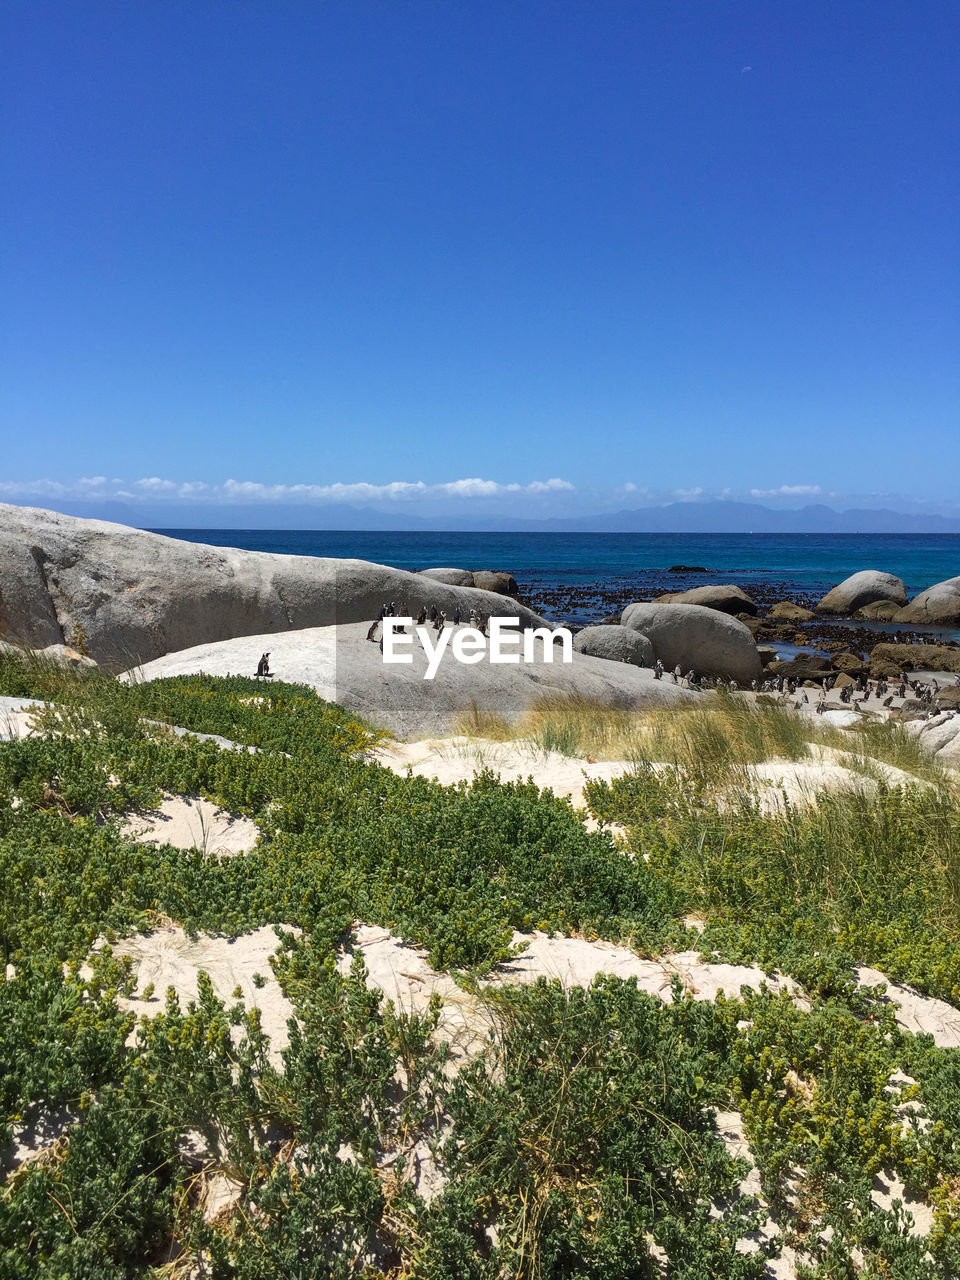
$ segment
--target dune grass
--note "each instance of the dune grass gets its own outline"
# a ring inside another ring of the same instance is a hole
[[[697,703],[642,712],[609,706],[580,696],[554,696],[535,703],[512,724],[473,705],[457,722],[458,733],[499,742],[523,740],[544,752],[554,752],[574,758],[629,761],[638,766],[663,763],[679,771],[688,781],[713,786],[735,782],[745,767],[773,760],[799,761],[810,757],[810,747],[827,747],[848,753],[847,766],[871,778],[882,776],[876,765],[888,765],[949,790],[956,782],[900,723],[864,719],[862,724],[845,729],[815,721],[771,700],[749,698],[722,688],[705,695]]]

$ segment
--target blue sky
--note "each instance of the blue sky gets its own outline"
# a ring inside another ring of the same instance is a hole
[[[960,8],[951,3],[736,3],[315,0],[311,3],[7,3],[0,10],[0,246],[3,296],[0,496],[19,501],[126,495],[149,501],[350,503],[431,511],[571,513],[722,494],[764,502],[894,505],[956,512],[960,471],[960,91]]]

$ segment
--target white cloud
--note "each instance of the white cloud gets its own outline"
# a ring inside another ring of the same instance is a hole
[[[790,485],[784,484],[776,488],[770,489],[762,489],[754,488],[749,491],[751,496],[757,498],[791,496],[814,496],[822,494],[822,487],[817,484],[806,484]]]
[[[469,478],[430,484],[423,481],[396,481],[380,484],[366,482],[318,484],[273,484],[230,478],[219,484],[196,481],[177,481],[156,476],[141,477],[130,484],[121,478],[79,477],[66,483],[45,478],[32,481],[0,481],[0,494],[7,497],[88,498],[92,496],[147,500],[196,499],[213,504],[228,504],[241,501],[363,504],[377,502],[411,502],[428,498],[490,499],[511,495],[575,492],[575,485],[558,477],[522,483]]]

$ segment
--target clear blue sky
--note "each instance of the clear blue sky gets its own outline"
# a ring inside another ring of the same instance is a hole
[[[823,492],[957,499],[960,470],[960,7],[956,3],[608,0],[394,0],[314,0],[310,3],[6,3],[0,10],[2,330],[2,497],[42,478],[73,492],[79,477],[104,476],[103,491],[149,492],[139,481],[202,482],[216,501],[226,480],[314,486],[423,482],[426,502],[458,493],[431,487],[478,476],[502,486],[559,479],[571,485],[515,498],[573,512],[594,505],[636,504],[686,490],[757,495],[791,485]]]

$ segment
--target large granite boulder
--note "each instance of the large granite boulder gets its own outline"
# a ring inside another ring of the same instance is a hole
[[[668,669],[680,665],[684,672],[692,668],[698,675],[714,676],[747,683],[761,675],[761,662],[753,636],[743,623],[717,610],[698,605],[654,602],[629,604],[622,614],[622,624],[649,637],[656,656]]]
[[[543,620],[522,605],[485,590],[447,585],[418,574],[362,561],[263,553],[192,543],[111,523],[80,519],[48,511],[0,504],[0,636],[36,649],[63,643],[114,671],[199,644],[246,635],[260,635],[340,622],[371,621],[385,602],[412,613],[434,604],[451,616],[458,603],[466,613],[474,606],[485,615],[518,616],[524,625],[543,625]]]
[[[473,573],[463,569],[439,567],[437,568],[430,568],[421,571],[423,575],[444,584],[458,586],[475,586]]]
[[[621,625],[597,625],[584,628],[574,636],[573,647],[575,651],[599,658],[626,663],[641,667],[652,668],[655,661],[653,646],[648,638],[629,627]]]
[[[311,685],[323,698],[336,702],[369,721],[400,736],[422,736],[447,733],[457,728],[459,716],[472,715],[475,709],[514,722],[528,707],[541,700],[567,696],[616,708],[641,711],[695,701],[703,696],[666,681],[656,681],[651,671],[574,652],[571,664],[562,663],[558,645],[552,662],[537,661],[512,665],[492,665],[486,656],[474,665],[463,665],[447,650],[432,681],[423,678],[427,660],[418,644],[409,646],[414,660],[410,665],[384,665],[378,645],[366,640],[366,624],[360,623],[250,636],[198,646],[154,660],[130,672],[126,678],[144,680],[202,672],[212,675],[253,675],[262,651],[270,650],[270,666],[275,679]]]
[[[818,608],[821,613],[848,616],[866,606],[882,600],[892,601],[900,606],[906,605],[907,597],[903,581],[891,574],[875,570],[864,570],[853,574],[835,587],[819,601]]]
[[[479,589],[514,598],[519,595],[519,587],[513,575],[505,572],[497,572],[485,570],[479,570],[473,572],[473,585]]]
[[[697,605],[718,610],[733,616],[744,613],[753,615],[757,613],[757,605],[740,587],[733,584],[699,586],[682,592],[667,593],[658,597],[656,603],[683,603]]]
[[[960,625],[960,577],[955,577],[934,585],[922,592],[896,614],[894,620],[898,622],[950,627]]]
[[[454,568],[438,567],[420,571],[421,575],[449,585],[468,587],[472,586],[482,590],[513,598],[519,598],[519,587],[513,575],[508,573],[485,570],[470,571]]]

